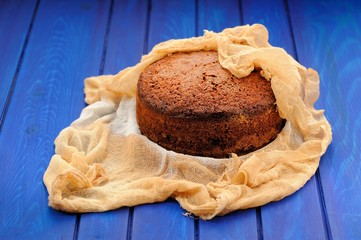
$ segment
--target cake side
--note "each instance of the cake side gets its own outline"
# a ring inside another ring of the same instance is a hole
[[[278,134],[284,126],[284,120],[279,117],[275,106],[268,110],[253,116],[242,115],[238,114],[212,118],[211,117],[205,118],[189,117],[185,118],[181,116],[176,117],[160,114],[147,106],[144,102],[137,100],[136,110],[137,120],[142,134],[166,149],[181,153],[193,155],[219,158],[228,157],[230,153],[235,153],[239,155],[245,154],[260,148],[264,146],[276,138]]]

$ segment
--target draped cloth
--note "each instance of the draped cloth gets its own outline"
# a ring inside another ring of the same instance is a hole
[[[260,206],[272,201],[277,201],[297,191],[313,176],[319,165],[320,158],[325,152],[332,139],[331,127],[324,115],[324,110],[315,110],[314,105],[319,96],[319,77],[316,71],[304,67],[295,60],[282,49],[269,45],[267,29],[263,25],[255,24],[226,29],[219,33],[205,31],[203,36],[185,39],[171,40],[156,45],[149,54],[144,56],[137,65],[125,69],[114,75],[105,75],[92,77],[85,79],[85,100],[88,104],[77,119],[68,127],[61,131],[55,141],[55,152],[44,175],[44,182],[49,194],[49,205],[56,209],[68,212],[101,212],[122,207],[163,201],[172,197],[187,211],[203,219],[210,219],[217,215],[223,215],[232,211]],[[259,150],[240,156],[233,154],[228,158],[218,159],[180,154],[163,148],[141,135],[136,120],[135,107],[135,97],[139,75],[148,65],[174,52],[200,51],[198,50],[217,50],[220,64],[238,78],[247,76],[256,68],[260,68],[262,76],[270,81],[281,117],[286,119],[286,125],[275,140]]]

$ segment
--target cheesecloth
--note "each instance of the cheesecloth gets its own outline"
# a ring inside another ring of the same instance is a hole
[[[284,198],[301,188],[314,174],[319,164],[320,158],[326,150],[332,139],[331,127],[324,115],[323,110],[316,110],[313,106],[319,95],[319,77],[316,71],[303,67],[283,50],[269,45],[267,29],[263,25],[255,24],[226,29],[219,33],[206,31],[202,37],[167,41],[159,44],[135,66],[127,68],[114,75],[106,75],[87,78],[85,82],[85,101],[89,104],[82,112],[79,118],[61,132],[55,141],[55,153],[50,162],[43,179],[49,194],[49,205],[54,208],[68,212],[94,212],[105,211],[122,207],[163,201],[170,197],[176,199],[185,210],[203,219],[210,219],[217,215],[223,215],[235,210],[254,207]],[[171,53],[198,50],[218,50],[220,64],[238,77],[248,76],[255,67],[262,69],[261,74],[271,82],[280,115],[287,120],[285,127],[275,140],[266,146],[254,152],[241,156],[233,154],[228,158],[218,159],[186,155],[166,150],[141,135],[135,117],[135,97],[137,81],[142,70],[152,63]]]

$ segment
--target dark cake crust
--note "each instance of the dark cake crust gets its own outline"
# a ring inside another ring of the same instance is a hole
[[[252,72],[249,76],[242,78],[237,78],[219,64],[217,52],[211,51],[202,51],[198,52],[176,53],[165,57],[147,67],[142,73],[138,82],[137,104],[136,108],[138,124],[142,133],[151,140],[170,150],[193,155],[215,157],[227,157],[230,153],[243,154],[260,148],[276,138],[284,125],[284,120],[280,118],[275,103],[275,98],[269,81],[260,76],[258,71]]]

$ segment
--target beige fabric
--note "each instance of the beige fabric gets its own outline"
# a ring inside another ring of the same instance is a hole
[[[44,181],[49,193],[49,203],[53,208],[71,212],[104,211],[121,207],[162,201],[170,197],[175,198],[184,209],[204,219],[210,219],[217,215],[222,215],[235,210],[258,206],[281,199],[302,187],[316,171],[320,158],[332,140],[331,128],[321,110],[315,110],[313,106],[319,95],[319,76],[313,69],[307,69],[298,63],[282,49],[271,46],[268,42],[268,32],[264,26],[256,24],[226,29],[222,33],[207,32],[201,37],[178,40],[172,40],[159,44],[134,67],[128,68],[113,76],[99,76],[86,79],[85,84],[86,101],[89,105],[72,125],[61,132],[55,142],[55,153],[44,176]],[[179,51],[193,51],[202,49],[218,50],[220,63],[238,77],[246,76],[256,67],[262,67],[262,75],[270,81],[275,94],[280,113],[287,121],[286,125],[275,141],[259,150],[244,156],[233,155],[227,159],[218,159],[190,156],[168,151],[150,141],[139,133],[135,117],[135,97],[137,79],[144,68],[153,62],[169,54]]]

